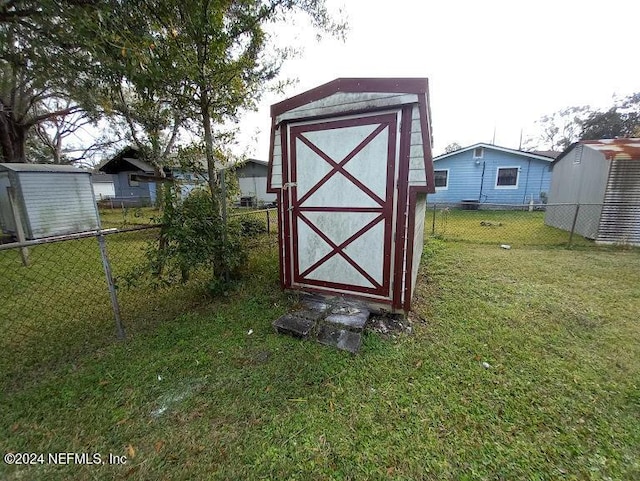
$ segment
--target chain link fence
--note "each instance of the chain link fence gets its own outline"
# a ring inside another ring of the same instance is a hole
[[[12,353],[10,361],[8,356],[0,356],[0,373],[10,379],[19,377],[20,370],[30,365],[46,363],[50,359],[67,359],[72,363],[79,351],[97,350],[123,329],[130,335],[164,320],[170,319],[202,303],[207,297],[206,289],[208,278],[205,273],[195,273],[186,283],[176,283],[159,288],[145,283],[135,283],[136,277],[146,262],[146,252],[159,241],[161,227],[157,224],[127,228],[117,228],[0,246],[0,350]],[[258,224],[263,228],[247,232],[247,243],[277,243],[275,234],[277,230],[276,210],[236,212],[230,218],[250,227]]]
[[[432,235],[446,240],[484,244],[494,244],[506,246],[594,246],[599,244],[632,245],[640,245],[640,205],[624,204],[526,204],[519,205],[507,204],[489,204],[473,202],[467,202],[460,205],[428,205],[425,231]]]
[[[278,227],[277,214],[277,209],[273,208],[268,209],[238,209],[232,212],[228,216],[231,222],[238,221],[245,225],[252,223],[256,226],[256,230],[260,233],[277,234]]]

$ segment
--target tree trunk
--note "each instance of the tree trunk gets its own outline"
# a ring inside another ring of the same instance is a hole
[[[219,196],[219,185],[215,164],[211,123],[211,119],[208,106],[209,99],[206,91],[206,87],[201,86],[201,97],[200,104],[203,123],[205,147],[205,151],[207,163],[208,181],[210,187],[213,206],[215,211],[221,215],[221,208]]]
[[[216,172],[211,123],[211,118],[209,110],[208,96],[204,87],[201,85],[201,112],[203,123],[205,143],[205,149],[207,161],[207,167],[211,192],[211,196],[214,212],[217,212],[221,219],[222,223],[222,239],[223,253],[226,249],[227,239],[226,210],[226,194],[224,184],[221,189],[221,181]],[[213,274],[220,279],[229,282],[230,278],[230,273],[227,265],[217,265],[213,264]],[[224,170],[221,177],[223,183],[225,181]]]
[[[0,152],[2,157],[2,161],[7,163],[26,162],[25,151],[27,128],[15,122],[12,113],[5,110],[0,105]]]

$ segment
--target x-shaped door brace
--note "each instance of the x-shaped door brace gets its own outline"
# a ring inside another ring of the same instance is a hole
[[[330,246],[332,250],[305,270],[299,274],[301,278],[306,276],[334,255],[339,254],[378,290],[383,286],[378,282],[349,256],[344,252],[345,248],[379,222],[385,218],[381,210],[386,202],[377,195],[344,168],[347,163],[352,159],[369,143],[389,125],[385,123],[380,125],[363,140],[346,156],[340,162],[336,162],[324,152],[300,133],[296,137],[333,168],[322,179],[299,199],[296,204],[297,216],[305,223]],[[381,207],[345,207],[341,208],[321,207],[302,207],[301,205],[334,175],[339,172],[376,202]],[[355,233],[338,245],[329,238],[301,212],[308,211],[326,211],[328,210],[338,212],[379,212],[379,215]]]
[[[297,216],[302,220],[330,246],[332,250],[301,273],[299,277],[305,277],[323,263],[336,254],[340,255],[362,275],[376,288],[380,288],[383,286],[379,283],[342,250],[384,218],[383,214],[378,216],[350,237],[337,246],[331,239],[330,239],[308,219],[304,215],[300,214]]]
[[[383,124],[379,126],[369,135],[339,163],[336,162],[314,144],[300,134],[297,137],[315,153],[333,167],[321,180],[298,200],[298,206],[303,203],[325,183],[334,175],[339,172],[342,174],[381,206],[383,206],[385,201],[378,196],[367,187],[344,168],[344,165],[352,159],[371,141],[389,125]]]

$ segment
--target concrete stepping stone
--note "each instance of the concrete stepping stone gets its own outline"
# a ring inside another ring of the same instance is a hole
[[[341,350],[345,350],[355,354],[360,349],[362,342],[362,334],[343,329],[331,324],[322,324],[319,328],[317,340],[322,344],[335,347]]]
[[[324,319],[324,321],[330,323],[338,325],[350,330],[361,332],[364,328],[370,315],[370,311],[368,309],[350,304],[345,304],[334,307],[331,311]]]
[[[355,353],[360,349],[362,342],[362,333],[370,315],[370,311],[359,302],[347,300],[343,298],[326,298],[307,294],[301,299],[300,306],[296,311],[286,314],[272,323],[276,332],[293,336],[299,338],[313,338],[322,344]]]
[[[317,321],[298,316],[291,314],[286,314],[279,318],[272,324],[276,332],[299,338],[307,338],[309,334],[315,326]]]

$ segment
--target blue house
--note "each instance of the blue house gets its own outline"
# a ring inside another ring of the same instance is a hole
[[[539,153],[521,151],[484,143],[478,143],[434,158],[434,175],[436,194],[428,194],[428,202],[452,205],[460,204],[464,201],[488,204],[525,204],[532,200],[536,203],[544,202],[549,191],[551,174],[550,165],[554,158],[551,152]]]
[[[98,172],[108,175],[113,184],[113,193],[110,197],[110,201],[115,205],[134,206],[147,206],[156,204],[157,182],[164,180],[152,165],[141,159],[140,151],[136,147],[130,146],[120,151],[113,157],[102,163],[98,168]],[[177,182],[181,189],[181,195],[185,196],[197,186],[205,184],[207,180],[191,172],[184,172],[180,167],[163,167],[164,178]]]
[[[123,149],[114,156],[101,164],[97,170],[102,173],[110,175],[114,186],[114,194],[110,199],[116,204],[121,204],[127,206],[143,206],[154,205],[156,201],[156,183],[152,181],[141,181],[145,176],[150,178],[156,175],[154,167],[140,158],[141,156],[139,150],[135,147],[130,146]],[[165,175],[171,173],[165,170]]]

